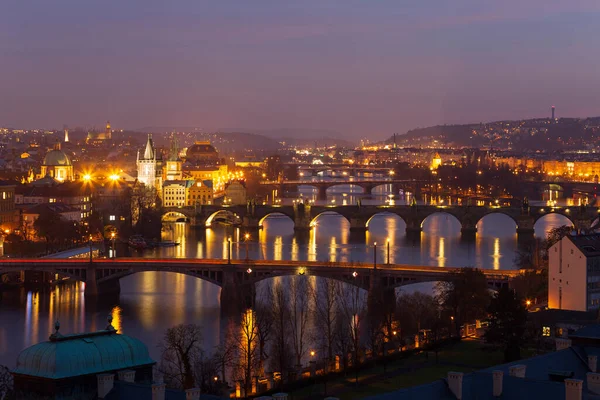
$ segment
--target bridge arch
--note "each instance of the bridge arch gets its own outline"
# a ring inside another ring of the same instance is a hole
[[[432,213],[428,215],[422,220],[420,226],[422,230],[426,225],[426,221],[431,217],[435,215],[441,215],[439,214],[446,215],[446,216],[448,220],[456,221],[460,227],[458,228],[462,228],[462,223],[460,218],[452,213],[442,209],[439,211],[435,211]]]
[[[391,217],[396,220],[396,225],[399,221],[401,226],[402,224],[406,225],[406,222],[402,216],[398,214],[391,211],[387,211],[383,211],[375,213],[368,217],[367,221],[366,222],[366,228],[371,231],[370,226],[370,225],[374,217]],[[398,228],[393,228],[396,229],[400,229]]]
[[[239,220],[240,218],[236,213],[230,210],[225,209],[221,209],[216,211],[209,215],[205,222],[205,227],[211,227],[213,223],[218,220],[235,221]]]
[[[168,211],[162,215],[161,220],[163,222],[189,222],[189,217],[185,214],[181,212],[175,211]]]
[[[220,287],[222,286],[223,278],[223,271],[209,271],[177,269],[177,267],[151,266],[150,267],[146,267],[142,270],[133,270],[129,269],[125,270],[117,271],[109,275],[97,278],[97,284],[105,284],[109,282],[119,281],[121,279],[125,277],[144,272],[150,272],[173,273],[184,275],[200,279]]]
[[[348,186],[350,187],[349,192],[351,194],[359,194],[359,192],[355,191],[355,188],[358,187],[362,190],[361,191],[360,193],[365,194],[366,192],[365,186],[361,184],[351,182],[332,182],[332,184],[327,186],[326,189],[326,193],[330,193],[332,189],[337,187],[344,186]]]
[[[266,214],[259,219],[258,225],[261,229],[263,226],[263,224],[266,219],[270,217],[277,216],[283,216],[288,218],[293,224],[294,222],[294,217],[286,213],[278,211],[273,211],[275,212],[270,212]]]
[[[317,277],[321,279],[328,279],[362,289],[365,291],[364,296],[369,289],[369,273],[364,271],[358,271],[356,278],[352,275],[355,270],[349,269],[334,275],[329,271],[322,269],[318,269],[314,270],[309,268],[301,267],[294,270],[281,270],[274,274],[261,274],[252,278],[247,282],[254,284],[261,282],[267,283],[266,281],[274,280],[278,278],[286,277],[290,278],[309,277]],[[268,282],[273,284],[276,282]]]
[[[575,226],[573,220],[567,215],[563,212],[560,212],[556,210],[548,210],[547,212],[541,213],[535,217],[534,222],[534,229],[536,234],[541,237],[545,237],[548,231],[553,228],[559,227],[564,225]]]
[[[508,212],[502,211],[502,209],[496,209],[498,210],[493,210],[485,214],[478,219],[475,223],[477,229],[479,233],[481,229],[485,230],[489,228],[483,224],[484,219],[494,215],[502,216],[503,222],[508,220],[514,224],[515,232],[518,227],[518,223],[514,216],[509,214]]]
[[[335,215],[343,217],[347,222],[350,226],[351,222],[350,219],[345,215],[336,211],[330,210],[325,210],[320,212],[313,217],[310,222],[310,227],[313,227],[317,225],[317,220],[322,216],[333,216]]]

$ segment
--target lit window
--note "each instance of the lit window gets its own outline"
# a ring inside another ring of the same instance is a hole
[[[542,329],[542,336],[547,337],[551,336],[550,335],[550,327],[546,326],[545,325]]]
[[[110,215],[109,218],[110,221],[114,221],[116,220],[116,216],[114,215]]]

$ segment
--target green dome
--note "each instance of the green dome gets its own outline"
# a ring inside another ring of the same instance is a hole
[[[60,335],[52,335],[50,341],[42,342],[27,348],[19,354],[16,368],[12,373],[51,379],[59,379],[133,368],[155,364],[155,360],[150,359],[147,347],[140,341],[126,335],[118,334],[113,330],[105,330],[97,332],[64,336]]]
[[[71,161],[67,155],[63,151],[59,149],[55,149],[48,152],[45,157],[43,161],[43,165],[48,166],[70,166],[72,165]]]

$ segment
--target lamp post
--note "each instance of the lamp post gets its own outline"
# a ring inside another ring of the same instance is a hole
[[[115,240],[116,236],[114,231],[112,232],[111,233],[111,245],[112,255],[111,253],[112,258],[116,258],[115,249]]]
[[[373,261],[374,269],[378,268],[377,267],[377,263],[376,265],[377,259],[376,260],[377,250],[377,242],[374,242],[374,244],[373,249],[374,247],[373,254]]]
[[[92,240],[92,236],[90,233],[89,238],[89,242],[88,240],[89,248],[89,259],[91,265],[93,262],[93,251],[92,246],[93,242]]]
[[[228,264],[231,264],[231,250],[232,242],[230,237],[228,237],[227,240],[227,256]]]
[[[248,233],[247,232],[244,236],[245,246],[246,253],[245,258],[247,262],[249,259],[249,244],[248,242],[250,238],[250,234]]]
[[[390,240],[391,239],[387,238],[387,263],[389,266],[390,262]]]

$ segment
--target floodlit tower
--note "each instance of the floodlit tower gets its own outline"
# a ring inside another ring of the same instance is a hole
[[[69,142],[69,131],[67,125],[64,125],[63,129],[64,131],[64,142],[67,143]]]
[[[552,106],[551,109],[551,115],[552,120],[555,120],[555,106]]]

